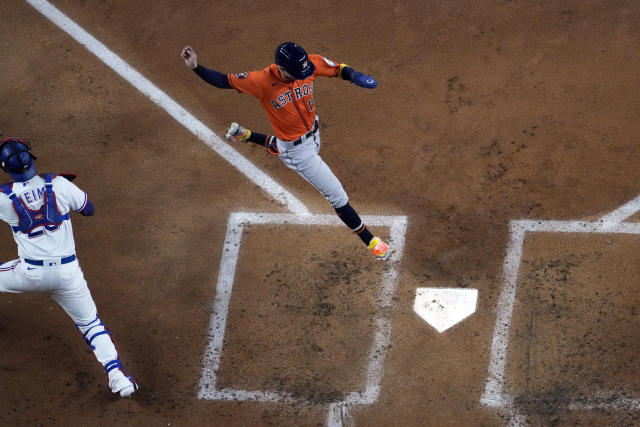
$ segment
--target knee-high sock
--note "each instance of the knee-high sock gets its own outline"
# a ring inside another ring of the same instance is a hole
[[[352,231],[358,235],[365,245],[369,245],[370,241],[372,240],[373,236],[361,219],[355,210],[348,203],[340,208],[335,208],[336,213],[341,219]]]

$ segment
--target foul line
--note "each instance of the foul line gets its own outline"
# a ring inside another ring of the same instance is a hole
[[[593,222],[575,221],[557,221],[515,220],[510,222],[510,238],[507,248],[503,268],[502,281],[503,285],[497,305],[497,313],[494,328],[487,379],[481,401],[484,405],[506,409],[513,421],[522,420],[523,416],[509,393],[504,390],[509,334],[514,308],[519,270],[522,258],[526,232],[583,233],[640,235],[640,223],[621,222],[640,211],[640,196],[598,220]],[[569,409],[627,409],[636,410],[640,408],[640,399],[615,399],[615,393],[605,391],[601,395],[590,400],[571,401],[565,406]]]
[[[85,47],[109,67],[157,105],[164,110],[187,129],[253,182],[292,212],[303,215],[310,215],[309,211],[305,205],[283,187],[225,142],[210,129],[146,78],[134,69],[122,59],[47,1],[43,0],[25,0],[32,6],[56,25]]]

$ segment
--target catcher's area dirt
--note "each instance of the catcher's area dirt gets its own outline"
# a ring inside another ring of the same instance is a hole
[[[640,4],[634,1],[551,1],[363,2],[212,2],[57,0],[53,3],[220,135],[231,120],[263,132],[269,125],[255,99],[208,86],[184,66],[179,49],[191,43],[204,66],[237,73],[269,64],[276,44],[288,39],[375,76],[381,85],[371,92],[338,80],[318,79],[315,93],[322,125],[323,157],[348,189],[353,206],[362,214],[400,214],[408,216],[407,240],[391,320],[391,344],[384,365],[380,398],[373,404],[349,408],[349,421],[358,425],[502,425],[506,414],[481,406],[510,219],[596,219],[640,194],[639,143]],[[311,227],[253,227],[243,238],[219,376],[221,386],[288,392],[309,404],[198,401],[197,392],[227,220],[231,211],[284,212],[283,208],[117,75],[26,3],[0,2],[3,30],[0,40],[0,128],[8,135],[31,137],[40,171],[73,171],[98,208],[95,218],[74,217],[79,258],[102,317],[114,335],[126,367],[140,381],[141,391],[127,401],[111,395],[98,365],[70,321],[56,305],[42,295],[0,295],[0,425],[324,425],[329,403],[363,386],[363,363],[371,342],[378,279],[382,268],[346,229]],[[633,424],[639,413],[631,411],[569,411],[562,402],[608,389],[630,398],[640,395],[638,372],[638,238],[544,235],[526,241],[519,282],[506,385],[532,425]],[[411,311],[416,287],[479,288],[477,313],[441,335]],[[319,214],[333,211],[310,185],[257,147],[241,145],[236,148]],[[4,261],[16,257],[8,227],[1,242]]]

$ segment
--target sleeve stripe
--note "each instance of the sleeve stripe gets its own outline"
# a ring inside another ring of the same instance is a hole
[[[83,204],[81,208],[77,210],[74,211],[76,212],[80,212],[86,207],[88,200],[87,194],[85,192],[84,194],[84,199]]]

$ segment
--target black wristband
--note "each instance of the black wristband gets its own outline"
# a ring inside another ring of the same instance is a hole
[[[342,68],[341,73],[340,75],[342,79],[350,81],[352,80],[352,76],[355,70],[350,67],[346,66]]]

